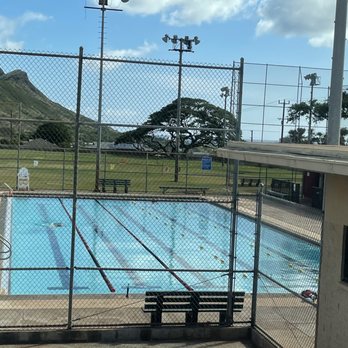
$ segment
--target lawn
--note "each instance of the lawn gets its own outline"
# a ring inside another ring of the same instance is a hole
[[[108,152],[101,155],[100,178],[131,179],[130,192],[137,192],[160,193],[160,186],[203,187],[209,187],[208,194],[230,194],[233,175],[233,160],[230,166],[230,178],[228,187],[226,183],[226,174],[228,166],[217,158],[213,158],[211,170],[202,170],[201,158],[184,158],[179,161],[179,183],[174,183],[174,160],[162,156],[128,153],[115,153]],[[30,176],[30,189],[35,191],[42,190],[55,190],[68,191],[72,190],[73,182],[74,153],[70,151],[43,151],[21,150],[18,154],[17,150],[0,149],[1,171],[1,186],[5,183],[16,188],[16,174],[19,168],[24,167],[28,168]],[[239,173],[240,179],[244,178],[246,185],[240,188],[241,192],[256,192],[255,184],[258,180],[270,186],[271,178],[287,179],[298,183],[302,183],[302,173],[280,168],[267,168],[241,164]],[[78,173],[78,191],[93,191],[95,186],[95,152],[81,152],[79,156]],[[248,186],[252,177],[252,185]]]

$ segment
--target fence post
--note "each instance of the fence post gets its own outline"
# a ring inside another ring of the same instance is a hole
[[[62,176],[62,191],[64,191],[65,187],[65,166],[66,156],[66,152],[64,148],[63,150],[63,161]]]
[[[21,101],[18,105],[18,110],[19,114],[18,119],[19,117],[18,130],[18,137],[17,150],[16,169],[16,189],[18,189],[18,175],[20,163],[20,151],[21,133],[21,112],[22,106]]]
[[[76,115],[75,126],[75,139],[73,180],[73,200],[72,219],[71,242],[70,268],[69,291],[68,312],[68,316],[67,329],[71,329],[72,325],[72,316],[73,294],[74,277],[75,257],[75,248],[76,226],[76,219],[77,199],[78,177],[79,146],[79,136],[80,118],[81,102],[82,80],[83,53],[83,48],[80,46],[79,53],[78,78],[77,95]]]
[[[256,215],[255,238],[254,260],[253,281],[252,305],[251,312],[251,325],[255,327],[256,321],[257,297],[258,293],[258,286],[259,264],[260,247],[261,233],[262,207],[263,201],[263,184],[260,184],[260,188],[257,195],[256,202]]]
[[[188,154],[186,154],[186,162],[185,177],[185,193],[187,193],[188,187]]]
[[[105,152],[104,157],[104,169],[103,178],[106,179],[106,175],[107,161],[107,152]]]
[[[148,152],[146,152],[146,166],[145,181],[145,193],[149,192],[148,191]]]

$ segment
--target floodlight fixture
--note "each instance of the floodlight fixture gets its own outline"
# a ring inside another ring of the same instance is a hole
[[[193,42],[196,44],[194,45],[198,45],[200,42],[200,40],[199,39],[196,35],[193,40]]]
[[[315,73],[310,73],[312,74],[308,74],[305,76],[304,77],[305,80],[310,80],[310,86],[313,86],[320,85],[320,76],[319,76]]]
[[[108,0],[99,0],[99,5],[103,6],[107,6],[108,4]]]
[[[228,97],[230,95],[230,91],[228,87],[226,86],[225,86],[221,88],[221,97]]]
[[[162,39],[166,44],[170,38],[168,34],[165,34],[162,38]]]
[[[121,0],[122,3],[126,3],[130,0]]]

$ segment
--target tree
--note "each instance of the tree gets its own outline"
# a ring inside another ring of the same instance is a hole
[[[70,146],[72,139],[72,135],[68,126],[62,123],[45,123],[38,127],[33,135],[34,138],[40,138],[48,141],[61,147],[65,147]]]
[[[232,113],[209,103],[203,99],[181,98],[180,137],[179,145],[181,152],[186,153],[191,149],[203,146],[214,147],[223,146],[226,141],[235,139],[236,135],[236,120]],[[147,149],[157,152],[163,152],[168,154],[176,152],[176,142],[177,130],[173,127],[176,127],[177,111],[177,99],[160,110],[150,115],[147,121],[141,126],[134,130],[130,131],[124,133],[116,139],[115,144],[124,143],[131,143],[135,147],[142,150]],[[226,139],[222,129],[226,129]],[[206,128],[206,130],[199,130],[196,128]]]
[[[283,142],[286,143],[304,143],[306,142],[306,138],[304,136],[306,129],[304,128],[298,128],[294,130],[290,130],[287,137],[284,137]]]
[[[314,99],[312,102],[312,110],[310,105],[310,101],[306,102],[295,103],[289,107],[286,122],[296,123],[297,122],[304,118],[308,121],[311,114],[313,124],[324,121],[328,119],[328,109],[329,111],[328,101],[320,102]],[[342,95],[342,112],[341,117],[344,119],[348,119],[348,94],[345,90]],[[311,138],[313,143],[326,144],[326,134],[321,132],[316,133],[311,130],[312,132]],[[346,144],[346,138],[348,134],[346,134],[345,128],[342,128],[340,141],[341,145]],[[290,134],[290,130],[288,139],[297,141],[293,142],[306,142],[297,136],[297,139],[296,138],[295,133]],[[303,130],[306,128],[299,128],[298,131]]]

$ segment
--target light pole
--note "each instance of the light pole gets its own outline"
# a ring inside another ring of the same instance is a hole
[[[278,99],[278,104],[282,104],[282,109],[283,109],[281,121],[281,134],[280,143],[283,143],[284,137],[284,129],[285,113],[285,109],[286,105],[290,104],[290,101],[286,101],[285,98],[283,101],[279,100]]]
[[[224,129],[223,136],[223,146],[225,146],[227,141],[226,132],[226,116],[227,108],[226,110],[227,103],[227,99],[230,95],[230,91],[228,87],[222,87],[220,96],[223,98],[224,98],[224,111],[223,128]]]
[[[180,132],[181,110],[181,95],[182,63],[182,58],[183,52],[192,52],[192,44],[199,45],[200,41],[197,36],[192,39],[187,36],[180,38],[176,35],[174,35],[171,37],[166,33],[162,39],[166,44],[169,40],[173,44],[173,48],[168,50],[175,51],[179,52],[179,60],[178,83],[177,110],[176,127],[176,146],[175,163],[174,182],[178,182],[179,178],[179,162],[180,140]]]
[[[309,115],[308,134],[308,144],[312,143],[311,142],[312,134],[311,123],[312,125],[313,101],[313,92],[314,86],[319,85],[320,85],[320,78],[316,73],[312,73],[305,76],[304,77],[305,80],[309,80],[310,82],[311,91],[310,98],[310,106]]]
[[[97,138],[96,161],[95,184],[95,191],[100,192],[99,186],[100,168],[101,149],[102,129],[101,125],[102,113],[103,86],[103,69],[104,47],[104,40],[105,18],[105,13],[107,10],[120,12],[123,9],[117,9],[107,8],[108,4],[108,0],[99,0],[99,5],[102,7],[85,6],[85,8],[90,9],[95,9],[101,11],[101,27],[100,50],[99,80],[98,106],[97,125]],[[120,0],[124,3],[126,3],[130,0]]]
[[[221,88],[221,92],[220,96],[224,99],[224,105],[223,132],[223,147],[225,147],[227,142],[226,124],[227,100],[227,99],[230,95],[230,89],[226,86]],[[225,184],[227,189],[229,185],[230,171],[230,163],[229,159],[227,159],[226,174],[226,179]]]

